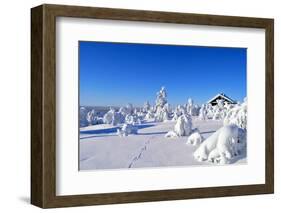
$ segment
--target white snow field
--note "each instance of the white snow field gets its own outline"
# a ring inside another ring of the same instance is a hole
[[[122,129],[122,124],[117,125],[107,124],[99,124],[80,128],[80,160],[80,170],[113,169],[139,168],[150,167],[194,166],[199,165],[217,165],[208,161],[198,161],[193,155],[201,144],[187,144],[188,136],[174,137],[170,138],[164,137],[169,131],[174,129],[176,122],[171,120],[162,122],[155,122],[152,120],[135,125],[137,126],[137,134],[129,134],[126,138],[116,132],[118,128]],[[203,120],[196,116],[192,116],[192,128],[200,132],[201,136],[205,139],[207,139],[219,129],[223,126],[223,120]],[[231,164],[246,163],[246,154],[242,154],[232,160]]]

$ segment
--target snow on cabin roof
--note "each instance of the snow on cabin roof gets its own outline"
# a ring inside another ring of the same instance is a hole
[[[210,103],[215,100],[219,97],[223,97],[222,98],[227,100],[231,103],[236,103],[236,101],[235,101],[223,93],[220,93],[218,94],[208,101],[207,103]]]

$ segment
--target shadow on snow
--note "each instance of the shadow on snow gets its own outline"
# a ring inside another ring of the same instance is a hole
[[[138,135],[153,135],[166,134],[167,132],[168,131],[163,131],[161,132],[157,132],[143,133],[138,133]]]
[[[215,133],[217,131],[207,131],[203,132],[200,132],[200,134],[206,134]]]
[[[120,129],[120,127],[114,127],[110,128],[103,129],[93,130],[88,130],[80,131],[80,135],[83,134],[104,134],[117,133],[117,129]],[[139,128],[137,129],[142,129],[154,126],[155,125],[149,124],[141,124],[139,125],[135,125]]]

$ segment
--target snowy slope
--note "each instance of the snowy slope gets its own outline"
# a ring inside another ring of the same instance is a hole
[[[165,122],[149,122],[139,125],[139,130],[137,135],[130,135],[127,137],[121,137],[115,134],[118,128],[107,124],[97,125],[80,128],[80,170],[107,169],[135,168],[148,167],[177,166],[204,165],[212,165],[207,162],[199,162],[193,158],[193,153],[198,146],[186,145],[187,137],[171,138],[164,138],[165,134],[174,127],[175,122],[171,121]],[[193,128],[198,128],[204,138],[208,138],[213,133],[222,126],[222,121],[215,121],[211,120],[203,121],[193,118]],[[244,162],[243,160],[237,162]]]

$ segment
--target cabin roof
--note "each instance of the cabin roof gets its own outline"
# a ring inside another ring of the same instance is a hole
[[[211,103],[212,102],[218,98],[220,97],[230,102],[231,103],[235,104],[236,102],[236,101],[232,99],[223,93],[220,93],[218,94],[209,100],[207,103]]]

